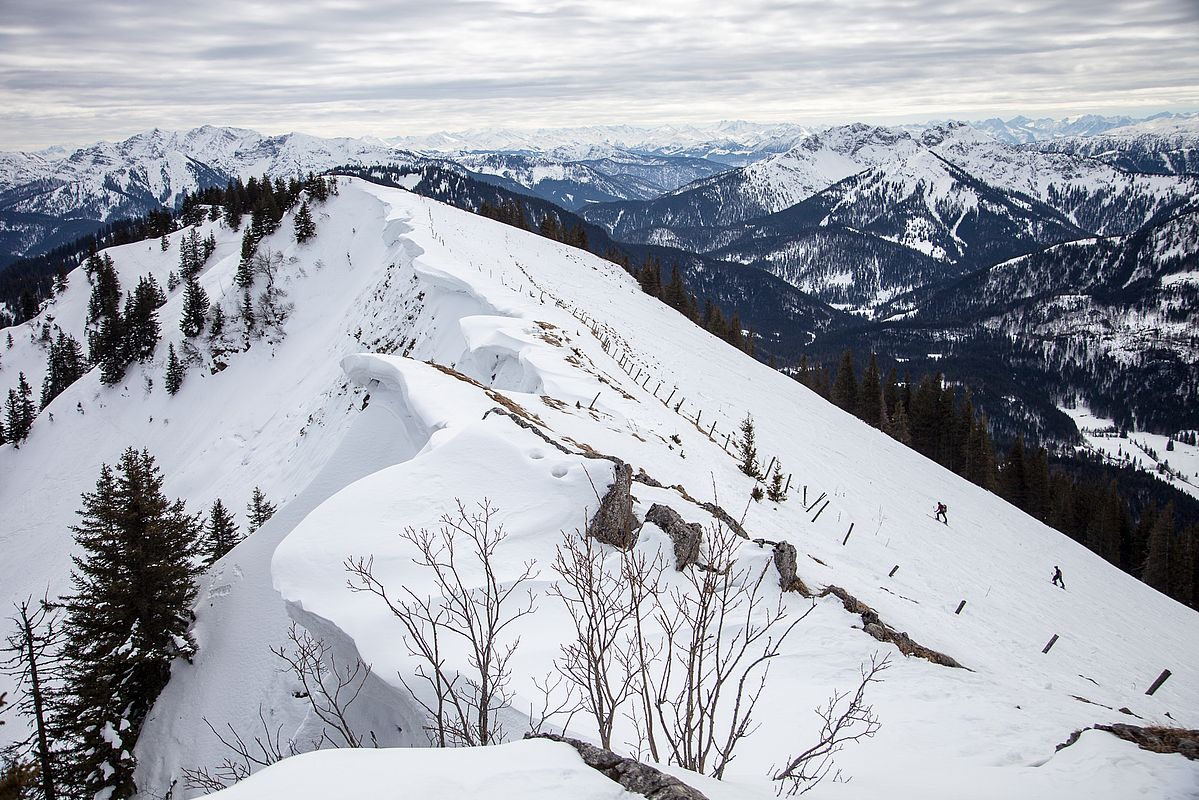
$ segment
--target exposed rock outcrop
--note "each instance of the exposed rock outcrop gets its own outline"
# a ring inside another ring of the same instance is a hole
[[[951,657],[921,645],[914,641],[904,632],[894,630],[880,619],[878,613],[839,587],[830,584],[820,593],[821,597],[832,594],[841,599],[845,610],[860,615],[863,625],[863,630],[877,640],[892,643],[906,656],[916,656],[940,665],[956,668],[966,668]]]
[[[655,524],[665,532],[672,540],[676,559],[676,569],[680,571],[698,562],[703,531],[703,527],[697,523],[686,523],[675,510],[667,506],[654,503],[646,515],[646,521]]]
[[[616,458],[613,482],[604,496],[596,513],[588,524],[587,534],[601,542],[626,551],[636,543],[637,521],[633,511],[633,502],[631,494],[631,485],[633,472],[631,466]]]
[[[554,734],[542,733],[538,734],[528,734],[525,738],[542,738],[564,743],[574,747],[586,764],[609,777],[630,792],[643,795],[649,800],[707,800],[705,795],[676,778],[633,759],[620,756],[610,751],[583,741]]]
[[[783,592],[794,591],[806,597],[812,597],[812,593],[797,573],[797,552],[794,546],[786,542],[776,542],[773,549],[773,561],[780,575],[780,586]]]
[[[1101,730],[1133,743],[1144,750],[1159,753],[1178,753],[1191,760],[1199,760],[1199,730],[1190,730],[1182,728],[1170,728],[1158,726],[1143,727],[1120,723],[1109,725],[1096,725],[1076,731],[1064,742],[1056,747],[1058,751],[1075,743],[1086,730]]]

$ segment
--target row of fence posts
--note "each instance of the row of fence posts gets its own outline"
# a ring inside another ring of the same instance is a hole
[[[652,377],[651,371],[638,365],[636,375],[631,372],[633,360],[631,348],[624,344],[624,349],[617,351],[622,355],[616,360],[619,367],[628,374],[640,388],[648,391],[648,384]],[[573,309],[566,309],[589,328],[606,353],[613,349],[611,337],[601,332],[598,324],[585,313],[581,314]],[[810,522],[815,523],[831,502],[826,493],[822,493],[812,503],[808,504],[808,488],[806,484],[802,486],[802,501],[807,514],[817,509]],[[721,444],[715,437],[716,424],[715,420],[706,432],[701,425],[702,407],[693,421],[680,411],[687,398],[681,398],[672,410],[692,423],[714,443]],[[1150,697],[1173,675],[1169,669],[1164,669],[1144,693]],[[665,399],[658,396],[665,382],[659,380],[651,395],[669,409],[678,389],[674,388]],[[1059,634],[1053,634],[1042,650],[1042,654],[1047,654],[1059,640]],[[728,450],[730,442],[736,447],[737,443],[728,432],[721,446],[726,454],[735,455]],[[954,615],[961,615],[968,602],[962,598],[954,611]],[[846,546],[854,529],[852,521],[842,541],[842,546]],[[777,458],[773,456],[765,472],[766,479],[770,476]],[[892,579],[901,568],[897,563],[890,570],[887,577]],[[789,491],[793,475],[788,474],[784,492]],[[592,410],[600,395],[598,392],[587,408]],[[566,308],[565,304],[556,300],[560,307]],[[641,380],[641,373],[645,372],[645,379]],[[543,303],[545,292],[541,290]]]

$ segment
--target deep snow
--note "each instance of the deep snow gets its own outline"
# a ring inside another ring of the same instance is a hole
[[[871,652],[892,652],[897,662],[870,696],[884,725],[876,738],[844,752],[839,763],[853,783],[820,785],[816,797],[1073,797],[1190,797],[1199,781],[1193,761],[1148,753],[1096,731],[1055,755],[1054,746],[1090,723],[1137,720],[1112,709],[1126,707],[1147,721],[1199,727],[1199,617],[1024,514],[875,431],[645,296],[619,267],[577,250],[399,191],[348,180],[318,215],[318,238],[298,247],[287,223],[266,245],[285,254],[281,280],[296,306],[281,343],[258,342],[215,375],[194,368],[175,398],[161,389],[165,340],[154,364],[132,370],[123,385],[104,389],[93,372],[54,401],[22,449],[0,448],[4,600],[66,588],[69,525],[80,494],[126,445],[149,446],[167,475],[166,491],[198,511],[218,496],[240,509],[256,484],[282,505],[274,520],[224,558],[206,577],[198,609],[196,663],[179,663],[139,742],[139,784],[163,794],[184,767],[216,764],[224,753],[201,720],[251,730],[260,709],[303,745],[313,726],[267,647],[282,644],[289,614],[331,641],[343,656],[360,654],[375,672],[357,722],[386,745],[424,741],[397,674],[413,668],[395,623],[376,599],[346,590],[345,558],[373,554],[384,581],[418,587],[425,581],[396,535],[404,526],[431,527],[455,500],[492,500],[510,537],[501,553],[502,571],[536,558],[543,594],[559,532],[583,526],[611,475],[610,462],[583,457],[586,446],[621,458],[701,500],[718,500],[756,537],[791,540],[800,552],[799,574],[812,586],[841,585],[921,643],[954,656],[969,672],[906,658],[866,635],[835,598],[823,598],[773,665],[756,732],[731,768],[731,784],[768,793],[767,769],[812,741],[818,720],[811,710],[837,688],[849,688]],[[338,775],[347,783],[445,759],[433,774],[474,770],[473,753],[330,753],[287,761],[232,794],[267,798]],[[508,721],[512,732],[567,632],[558,602],[542,594],[526,624],[514,674],[519,703]],[[755,418],[763,461],[778,457],[794,479],[787,503],[749,503],[751,483],[721,446],[747,412]],[[162,282],[178,260],[177,244],[163,254],[155,241],[113,249],[125,288],[149,270]],[[40,319],[14,330],[15,347],[3,353],[0,388],[15,384],[18,368],[38,387],[45,357],[34,339]],[[218,250],[202,278],[211,296],[232,302],[239,235],[217,228]],[[77,270],[67,293],[45,312],[81,339],[88,288]],[[688,520],[711,524],[711,516],[673,491],[634,484],[639,517],[656,501],[671,504]],[[537,417],[544,432],[576,455],[562,453],[493,409],[500,395]],[[178,341],[179,289],[161,312],[165,337]],[[485,755],[499,781],[515,763],[533,770],[543,757],[504,760]],[[809,501],[826,492],[832,502],[814,523],[801,504],[805,490]],[[770,552],[746,544],[743,563],[765,569]],[[1143,692],[1164,667],[1174,674],[1152,698]],[[937,499],[949,504],[948,528],[930,518]],[[663,535],[646,525],[640,547],[660,545]],[[1067,592],[1049,584],[1054,564],[1065,571]],[[788,609],[800,614],[807,601],[788,595]],[[448,366],[499,395],[431,365]],[[1061,638],[1048,655],[1040,650],[1055,632]],[[593,735],[577,717],[572,732]]]

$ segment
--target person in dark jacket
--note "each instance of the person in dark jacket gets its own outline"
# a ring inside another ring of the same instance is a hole
[[[938,502],[936,508],[935,519],[942,522],[947,525],[947,507],[943,502]]]
[[[1055,565],[1054,570],[1054,574],[1052,578],[1052,583],[1055,585],[1060,586],[1060,588],[1065,589],[1064,580],[1060,567]]]

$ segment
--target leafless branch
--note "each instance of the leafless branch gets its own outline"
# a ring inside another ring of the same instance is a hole
[[[854,694],[844,691],[834,692],[825,705],[815,709],[822,722],[819,739],[816,743],[798,755],[791,758],[785,767],[776,771],[772,778],[776,781],[779,794],[792,795],[806,793],[826,777],[834,765],[834,757],[847,744],[872,737],[882,726],[871,705],[865,704],[865,693],[869,683],[882,682],[878,675],[890,667],[890,654],[880,658],[877,653],[872,655],[869,664],[861,666],[861,679]]]
[[[478,746],[503,742],[505,735],[498,713],[512,704],[510,662],[519,645],[519,638],[505,635],[512,624],[535,611],[534,596],[526,585],[536,577],[533,562],[526,562],[515,579],[501,582],[495,570],[494,555],[505,537],[502,525],[492,524],[498,509],[485,499],[471,512],[458,500],[456,514],[444,514],[437,531],[407,528],[399,535],[415,547],[419,556],[412,561],[432,574],[436,596],[419,596],[406,586],[395,597],[373,573],[373,558],[349,559],[345,565],[350,577],[348,584],[351,591],[372,593],[381,598],[402,625],[409,653],[420,661],[415,676],[426,692],[400,679],[427,716],[426,732],[434,746]],[[448,667],[444,655],[447,639],[467,644],[466,671]],[[481,571],[481,586],[467,577],[474,570]]]

